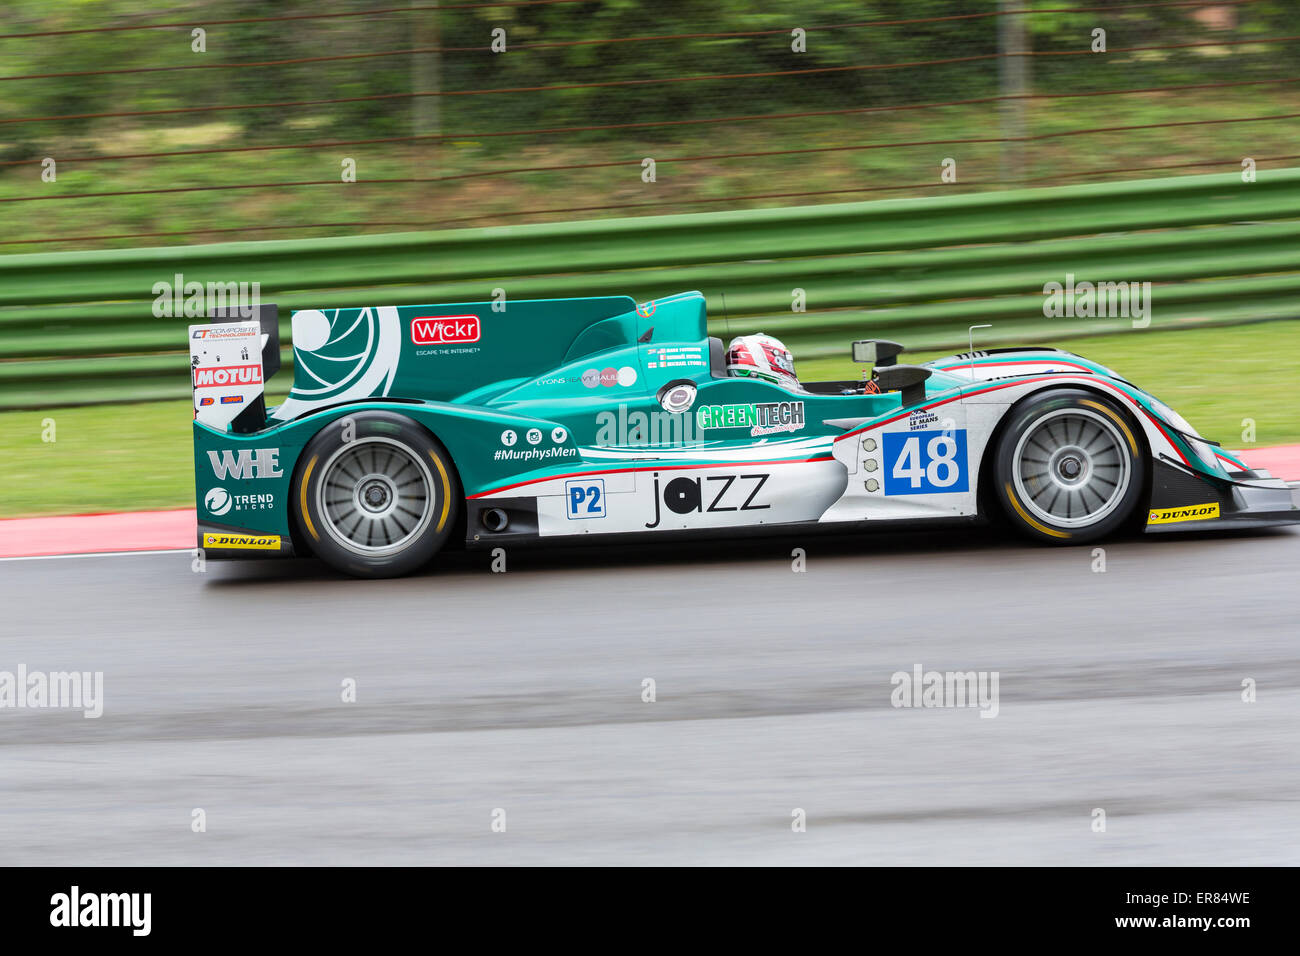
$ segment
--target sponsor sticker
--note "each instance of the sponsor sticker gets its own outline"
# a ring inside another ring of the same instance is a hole
[[[748,427],[752,436],[802,430],[805,423],[804,403],[800,401],[748,404],[704,405],[695,411],[697,427],[709,429]]]
[[[283,471],[279,463],[279,448],[249,449],[245,448],[237,451],[223,449],[219,451],[209,450],[207,454],[215,476],[218,480],[235,479],[259,479],[283,477]]]
[[[967,434],[965,428],[947,431],[889,432],[882,433],[884,477],[884,491],[886,495],[926,494],[964,492],[969,491],[969,472],[967,466]]]
[[[200,340],[237,339],[245,338],[249,333],[250,326],[246,324],[238,324],[236,325],[191,327],[193,330],[191,334],[192,339]]]
[[[213,487],[204,496],[204,508],[213,516],[222,516],[232,511],[238,512],[260,510],[273,510],[275,506],[275,497],[272,493],[232,494],[222,487]]]
[[[204,533],[204,547],[237,550],[281,550],[281,538],[277,535],[253,535]]]
[[[194,384],[195,388],[204,387],[261,384],[263,381],[261,364],[249,364],[218,367],[200,367],[194,369]]]
[[[204,506],[209,513],[215,516],[222,516],[230,511],[233,504],[231,495],[224,489],[215,486],[207,492],[204,498]]]
[[[566,480],[565,489],[567,504],[566,515],[570,520],[579,519],[602,518],[606,517],[605,502],[605,485],[603,479],[602,478]]]
[[[456,316],[429,316],[413,318],[411,326],[411,338],[413,343],[419,345],[444,344],[459,344],[479,341],[481,334],[481,321],[477,315],[458,315]]]
[[[928,409],[917,409],[909,414],[908,421],[910,430],[921,430],[939,423],[939,417]]]
[[[1148,524],[1159,524],[1212,519],[1220,517],[1220,506],[1218,502],[1174,508],[1156,509],[1149,510]]]
[[[686,516],[693,513],[742,512],[767,510],[772,507],[761,492],[771,476],[767,473],[745,474],[711,474],[701,477],[679,476],[665,482],[661,492],[659,472],[655,472],[653,478],[654,520],[643,525],[648,529],[658,528],[664,516],[660,508],[660,498],[668,510],[679,516]]]

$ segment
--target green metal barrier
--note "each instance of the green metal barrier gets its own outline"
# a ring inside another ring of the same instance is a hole
[[[831,205],[353,237],[0,257],[0,408],[45,408],[59,405],[183,397],[188,393],[184,328],[192,319],[153,316],[156,282],[258,282],[261,300],[281,304],[286,342],[290,308],[485,300],[499,287],[509,299],[626,293],[643,300],[694,287],[706,292],[716,335],[759,329],[780,335],[802,356],[835,354],[854,338],[882,335],[919,347],[964,345],[968,325],[992,322],[979,343],[1030,341],[1130,328],[1129,320],[1044,317],[1043,285],[1067,280],[1152,282],[1152,328],[1289,318],[1300,283],[1300,169],[1260,173],[1255,184],[1222,175]],[[792,312],[796,288],[804,291],[807,311]]]

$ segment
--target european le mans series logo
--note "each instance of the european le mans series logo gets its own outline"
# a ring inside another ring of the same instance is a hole
[[[1150,510],[1147,524],[1159,524],[1212,519],[1220,517],[1220,507],[1217,502],[1213,503],[1175,508],[1157,509]]]

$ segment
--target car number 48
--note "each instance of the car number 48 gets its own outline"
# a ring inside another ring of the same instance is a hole
[[[883,434],[883,453],[885,469],[885,495],[964,492],[969,489],[966,429],[944,431],[888,432]]]

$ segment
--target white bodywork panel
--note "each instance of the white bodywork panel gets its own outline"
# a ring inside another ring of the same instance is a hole
[[[258,321],[226,324],[189,326],[191,369],[195,419],[213,428],[224,431],[237,415],[264,391],[262,356],[263,337]]]
[[[484,499],[536,496],[539,533],[543,536],[664,531],[812,522],[828,523],[977,516],[980,469],[994,431],[1009,408],[1027,395],[1048,388],[1084,386],[1100,391],[1128,409],[1142,430],[1154,455],[1186,461],[1152,419],[1128,394],[1100,375],[1062,372],[1045,379],[999,381],[961,399],[940,398],[839,435],[716,449],[581,448],[586,463],[608,469],[563,475],[484,495]],[[687,464],[682,459],[710,457],[709,464]],[[793,453],[805,456],[802,460],[772,460]]]

